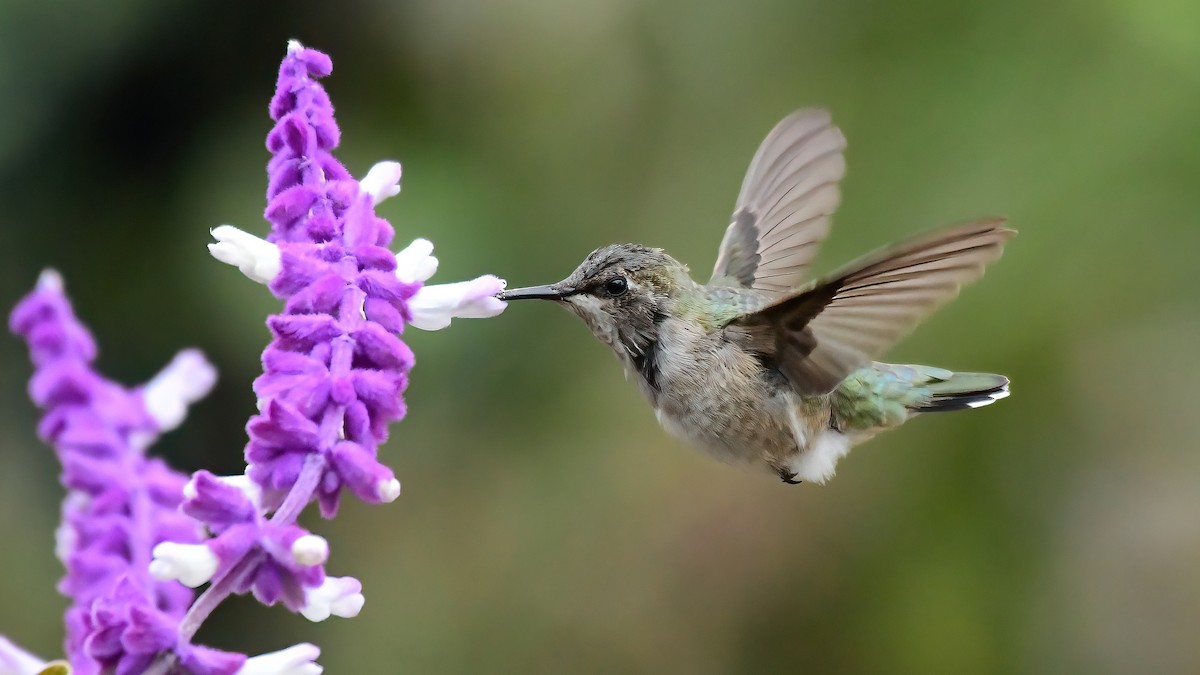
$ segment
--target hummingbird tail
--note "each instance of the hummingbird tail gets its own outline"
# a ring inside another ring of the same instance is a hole
[[[940,412],[982,407],[1009,396],[1009,379],[998,374],[956,372],[946,379],[924,385],[932,395],[929,399],[910,409],[918,412]]]

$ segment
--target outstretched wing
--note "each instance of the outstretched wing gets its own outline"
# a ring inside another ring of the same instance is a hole
[[[885,351],[940,306],[958,294],[959,288],[982,277],[986,265],[1000,257],[1005,242],[1016,232],[1003,226],[1004,220],[999,218],[972,222],[936,231],[868,255],[806,290],[734,321],[751,335],[751,348],[773,361],[798,393],[805,395],[825,394],[835,388],[845,377]]]
[[[807,280],[805,271],[829,231],[832,214],[840,203],[839,182],[845,174],[844,150],[846,141],[839,129],[832,125],[829,112],[819,109],[801,109],[784,118],[766,137],[751,162],[736,203],[732,221],[725,233],[713,274],[713,282],[733,283],[749,288],[782,293],[793,289]]]

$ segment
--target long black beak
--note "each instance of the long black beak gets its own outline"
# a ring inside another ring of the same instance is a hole
[[[541,285],[502,291],[495,296],[499,299],[506,301],[514,300],[533,299],[560,300],[575,292],[574,288],[551,285]]]

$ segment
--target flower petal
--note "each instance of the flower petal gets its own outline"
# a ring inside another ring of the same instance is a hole
[[[378,369],[391,369],[406,370],[412,366],[414,359],[412,352],[401,340],[375,323],[365,323],[351,333],[355,343],[356,356],[363,358],[363,366]]]
[[[210,525],[225,526],[240,523],[252,522],[257,515],[258,509],[256,504],[249,495],[257,493],[261,497],[261,488],[243,476],[230,477],[225,479],[216,476],[207,471],[202,470],[195,473],[184,489],[185,499],[182,506],[183,512],[189,516]]]
[[[416,239],[407,247],[396,254],[396,275],[399,280],[405,283],[423,282],[431,278],[438,268],[438,259],[432,255],[434,246],[428,239]]]
[[[484,275],[473,280],[456,283],[424,286],[407,302],[413,317],[411,325],[423,330],[438,330],[449,325],[452,318],[484,318],[499,315],[507,305],[494,296],[505,288],[504,281],[492,275]]]
[[[178,427],[186,415],[187,406],[202,398],[210,391],[216,380],[216,371],[198,350],[183,350],[169,364],[145,385],[142,391],[143,400],[149,414],[158,424],[161,431],[168,431]]]
[[[162,542],[154,547],[153,554],[154,558],[149,567],[149,574],[159,581],[169,581],[176,580],[188,587],[195,588],[211,580],[220,566],[220,558],[205,544],[180,544],[172,542]]]
[[[276,337],[275,345],[279,348],[294,351],[310,351],[316,344],[330,341],[343,333],[335,318],[323,314],[315,315],[274,315],[268,321],[268,325]]]
[[[313,622],[323,621],[333,615],[345,618],[351,618],[358,615],[365,601],[361,583],[353,577],[326,577],[325,581],[317,588],[306,589],[306,605],[300,610],[303,616]]]
[[[242,669],[247,659],[246,655],[200,646],[191,646],[184,649],[179,656],[180,664],[190,673],[194,675],[234,675]]]
[[[0,635],[0,675],[38,675],[48,664],[28,652],[21,649],[4,637]]]
[[[373,203],[377,204],[385,199],[397,195],[401,189],[399,184],[402,174],[402,169],[399,162],[391,161],[385,161],[375,164],[359,182],[362,192],[370,196]]]
[[[207,245],[211,254],[220,261],[235,266],[246,276],[252,280],[264,284],[269,283],[279,274],[281,267],[281,253],[276,245],[229,225],[221,225],[210,231],[217,243]]]
[[[330,458],[338,474],[350,489],[361,499],[369,503],[380,503],[394,500],[399,494],[399,485],[390,469],[376,460],[372,453],[359,444],[348,441],[342,441],[337,444],[330,453]]]
[[[248,658],[242,668],[235,675],[320,675],[324,670],[314,661],[320,656],[320,650],[314,644],[301,643],[280,651],[255,656]]]

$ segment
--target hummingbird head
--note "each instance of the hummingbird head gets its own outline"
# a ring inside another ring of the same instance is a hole
[[[540,299],[555,301],[582,319],[597,338],[617,351],[618,355],[636,359],[657,341],[657,326],[670,313],[674,300],[682,290],[694,284],[687,275],[687,267],[661,250],[634,244],[615,244],[594,250],[566,279],[553,284],[508,290],[497,295],[501,300]]]

